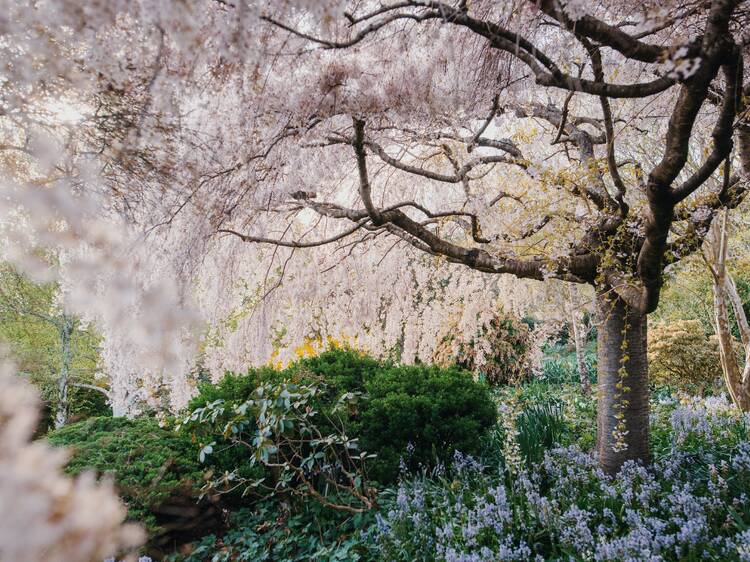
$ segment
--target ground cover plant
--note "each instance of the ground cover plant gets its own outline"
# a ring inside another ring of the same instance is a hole
[[[457,455],[452,464],[444,469],[406,479],[394,490],[379,517],[373,536],[382,560],[677,560],[746,560],[750,554],[748,549],[750,510],[746,488],[750,476],[747,416],[740,413],[721,400],[705,401],[697,399],[662,407],[658,414],[668,419],[653,466],[647,468],[631,462],[615,476],[607,476],[597,466],[596,459],[576,445],[547,448],[540,463],[487,467],[471,458]]]
[[[206,469],[198,460],[194,443],[167,425],[162,427],[159,421],[148,416],[132,420],[108,417],[93,417],[50,432],[44,439],[54,447],[67,448],[69,456],[65,471],[74,476],[93,471],[111,480],[127,508],[128,520],[144,526],[148,533],[149,550],[153,553],[171,551],[178,545],[198,533],[221,529],[223,518],[218,505],[202,494]]]

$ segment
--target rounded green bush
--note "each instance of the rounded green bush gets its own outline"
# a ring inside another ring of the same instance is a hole
[[[335,401],[341,394],[348,392],[363,391],[367,382],[389,365],[350,348],[333,347],[327,351],[316,356],[302,359],[293,364],[286,370],[285,375],[296,382],[323,382],[327,388],[327,396]]]
[[[435,366],[415,365],[411,366],[385,366],[366,382],[365,389],[368,397],[357,416],[352,419],[352,433],[360,438],[361,448],[378,456],[369,464],[369,475],[376,480],[385,483],[394,481],[398,477],[401,458],[409,468],[428,467],[438,462],[448,460],[456,450],[472,455],[479,451],[482,437],[496,421],[496,410],[487,386],[474,381],[468,372],[455,367],[441,368]]]
[[[227,372],[218,383],[204,383],[198,386],[198,394],[188,402],[187,409],[191,411],[219,399],[229,402],[241,402],[247,400],[258,386],[263,382],[276,380],[280,372],[269,367],[263,367],[256,369],[251,369],[242,374]]]

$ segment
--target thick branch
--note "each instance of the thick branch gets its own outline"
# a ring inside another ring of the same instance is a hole
[[[637,268],[640,283],[630,285],[620,293],[629,305],[645,313],[654,311],[659,301],[664,253],[667,247],[667,239],[672,222],[675,199],[671,185],[685,165],[693,129],[699,111],[708,94],[708,88],[733,47],[728,30],[729,17],[734,6],[734,1],[720,0],[713,3],[705,36],[701,47],[702,59],[700,68],[688,82],[682,85],[679,97],[670,119],[666,139],[666,146],[661,160],[650,174],[646,188],[649,212],[645,225],[646,236],[638,257]]]

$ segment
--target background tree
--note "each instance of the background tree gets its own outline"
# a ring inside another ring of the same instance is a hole
[[[727,258],[729,242],[729,223],[726,211],[712,226],[704,248],[704,258],[712,277],[712,287],[715,328],[719,346],[721,365],[727,390],[734,403],[744,411],[750,410],[750,326],[734,279],[727,267]],[[736,324],[745,360],[744,368],[740,367],[730,323],[730,309]]]
[[[99,337],[77,317],[65,311],[60,302],[59,288],[56,283],[36,284],[26,278],[10,265],[4,264],[0,269],[0,335],[9,346],[12,354],[18,365],[18,373],[27,378],[40,389],[42,397],[48,404],[52,412],[52,423],[56,429],[66,424],[71,414],[84,414],[106,410],[106,389],[99,385],[96,378],[98,371],[98,349]]]
[[[582,299],[577,289],[577,285],[572,285],[567,292],[563,299],[563,309],[567,318],[567,323],[569,330],[569,336],[572,336],[575,349],[576,361],[580,378],[583,393],[587,395],[591,394],[591,385],[589,372],[585,357],[585,348],[590,328],[585,324],[584,319],[586,308],[586,301]]]

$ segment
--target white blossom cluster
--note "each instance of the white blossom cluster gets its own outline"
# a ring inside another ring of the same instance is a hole
[[[579,20],[586,16],[590,7],[590,3],[586,0],[560,0],[560,4],[569,19],[574,22]]]
[[[656,29],[670,18],[673,12],[669,7],[661,6],[655,6],[646,9],[636,17],[637,23],[634,29],[635,33],[647,33]]]
[[[325,219],[288,196],[303,191],[311,200],[361,209],[351,137],[353,115],[368,120],[367,138],[382,145],[386,156],[445,175],[457,172],[441,148],[449,146],[459,164],[493,153],[479,146],[470,153],[434,135],[465,139],[484,121],[500,84],[499,109],[484,135],[510,139],[524,157],[511,165],[477,166],[469,175],[471,182],[433,182],[390,170],[369,146],[368,159],[375,198],[384,206],[411,199],[431,210],[453,209],[475,213],[491,243],[487,251],[546,260],[545,276],[552,276],[574,242],[600,218],[586,200],[569,196],[575,186],[590,185],[591,167],[574,163],[549,142],[558,132],[541,118],[518,118],[514,111],[565,99],[544,100],[514,68],[511,73],[484,40],[433,20],[417,23],[407,18],[359,43],[350,18],[382,7],[376,2],[289,0],[274,2],[46,0],[34,4],[5,0],[0,17],[0,52],[8,61],[1,74],[8,91],[0,101],[2,141],[32,132],[25,179],[1,180],[5,257],[39,274],[49,272],[36,258],[41,247],[59,256],[67,306],[91,320],[105,332],[102,359],[116,413],[134,414],[145,404],[179,408],[192,392],[189,372],[200,363],[214,374],[272,360],[288,361],[304,341],[347,338],[375,354],[394,354],[403,361],[431,357],[447,326],[457,325],[473,334],[483,318],[477,311],[537,304],[539,294],[504,278],[483,275],[416,252],[391,237],[362,231],[334,246],[302,251],[246,244],[216,232],[225,228],[261,237],[314,240],[342,232],[350,222]],[[583,53],[570,34],[540,23],[536,7],[479,0],[470,4],[470,12],[524,31],[564,68]],[[637,134],[639,147],[660,135],[650,116],[663,110],[658,102],[618,101],[618,147],[627,146],[629,115],[649,129],[650,135]],[[116,99],[132,110],[124,136],[103,137],[91,123],[108,112],[97,104]],[[611,19],[639,3],[564,1],[559,4],[572,22],[580,21],[590,9]],[[457,245],[470,243],[466,227],[441,219],[429,227]],[[558,215],[540,235],[518,244],[503,244],[503,235],[521,235],[547,213]],[[584,95],[570,100],[570,119],[599,115],[600,107]],[[680,48],[666,65],[680,79],[687,79],[697,67]],[[640,80],[643,65],[618,66],[617,81]],[[350,49],[326,49],[315,39],[354,43]],[[306,39],[262,20],[271,17],[299,30]],[[599,136],[595,118],[580,126]],[[505,187],[517,200],[494,198]],[[637,160],[638,154],[622,153],[617,160]]]
[[[117,497],[110,482],[97,483],[94,474],[87,474],[74,479],[62,473],[67,456],[64,451],[53,449],[43,442],[31,442],[37,421],[38,401],[34,390],[19,379],[6,364],[0,374],[0,506],[0,560],[18,562],[96,562],[111,554],[137,546],[142,536],[139,528],[132,526],[123,526],[126,510]]]
[[[689,50],[687,46],[682,46],[669,55],[663,66],[666,76],[682,82],[688,79],[692,76],[699,70],[701,63],[701,57],[688,57]]]

